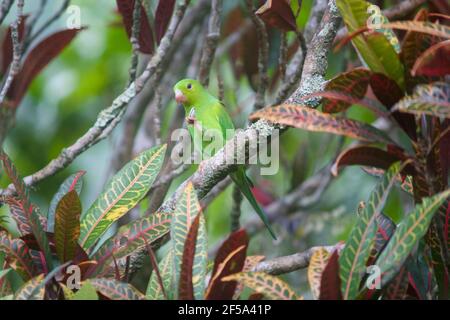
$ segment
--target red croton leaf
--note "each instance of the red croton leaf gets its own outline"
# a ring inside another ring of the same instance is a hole
[[[11,27],[8,27],[4,39],[3,37],[2,49],[1,70],[0,69],[1,74],[5,74],[9,66],[12,61],[13,54],[13,50],[11,34]],[[25,15],[20,19],[20,23],[18,27],[19,38],[20,42],[23,39],[25,27],[26,20],[28,16],[29,15]]]
[[[338,262],[339,256],[337,248],[331,255],[327,264],[322,274],[320,288],[319,300],[342,300],[341,287],[339,273],[339,264]]]
[[[139,39],[138,41],[139,45],[139,51],[146,54],[152,54],[154,49],[154,43],[153,34],[145,9],[141,4],[140,22]],[[123,23],[125,27],[126,33],[130,39],[132,33],[133,17],[133,12],[134,8],[135,0],[116,0],[117,5],[119,12],[122,17]]]
[[[381,73],[373,73],[370,78],[370,85],[373,92],[379,101],[389,110],[400,100],[405,96],[402,90],[395,81],[391,79],[385,75]],[[416,138],[416,127],[414,115],[397,112],[393,112],[392,115],[396,120],[403,130],[407,133],[409,137],[415,140]]]
[[[15,78],[8,93],[8,97],[13,107],[17,107],[25,94],[27,89],[33,80],[43,69],[46,66],[68,46],[74,38],[83,28],[79,29],[69,29],[57,32],[44,39],[35,47],[30,51],[25,60],[21,70]]]
[[[234,232],[227,238],[218,251],[215,260],[211,279],[205,295],[207,300],[232,300],[237,284],[236,281],[222,282],[222,278],[235,273],[242,271],[246,257],[246,251],[249,240],[246,232],[243,228]]]
[[[366,93],[370,78],[371,73],[370,70],[363,68],[357,68],[350,71],[341,74],[329,81],[325,89],[327,91],[335,91],[346,94],[358,100],[364,98]],[[344,111],[352,104],[347,102],[338,100],[328,99],[324,98],[323,101],[323,111],[327,113],[334,113]]]
[[[446,40],[438,43],[432,46],[425,51],[422,55],[418,57],[410,73],[414,76],[418,75],[421,76],[439,77],[443,77],[450,73],[450,40]]]
[[[265,4],[256,11],[256,15],[260,16],[261,19],[271,26],[280,29],[284,31],[296,31],[296,24],[295,17],[290,6],[288,1],[284,0],[267,0]]]
[[[160,0],[157,7],[155,15],[155,28],[156,40],[158,44],[159,44],[165,33],[173,13],[176,1],[174,0]]]
[[[376,147],[364,145],[352,147],[345,150],[340,154],[333,165],[331,170],[333,175],[337,175],[342,167],[352,165],[357,165],[368,166],[386,170],[395,162],[405,160],[406,156],[400,153],[394,152],[390,149],[386,151]],[[412,167],[410,166],[405,169],[409,172],[412,171]]]
[[[202,213],[200,212],[195,218],[192,223],[190,228],[184,245],[184,249],[182,259],[182,263],[179,282],[179,300],[194,300],[194,294],[192,278],[193,267],[195,255],[195,250],[200,219]]]

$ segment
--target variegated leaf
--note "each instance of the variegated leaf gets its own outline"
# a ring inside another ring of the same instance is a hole
[[[18,291],[15,296],[15,300],[44,300],[45,290],[44,276],[45,275],[41,274],[25,283]]]
[[[313,252],[309,263],[308,270],[308,279],[309,283],[314,299],[319,299],[322,273],[326,266],[330,255],[326,248],[322,247]]]
[[[113,279],[99,278],[95,278],[89,280],[95,289],[110,300],[145,300],[144,295],[131,285],[128,283],[121,282]]]
[[[164,289],[169,299],[172,298],[173,286],[173,270],[174,266],[173,261],[174,255],[172,251],[169,251],[165,256],[158,265]],[[147,288],[146,295],[147,300],[161,300],[165,299],[164,295],[157,276],[156,272],[152,272]]]
[[[424,198],[421,204],[416,205],[415,209],[404,218],[397,227],[397,229],[387,245],[378,258],[376,262],[382,273],[382,277],[381,281],[383,285],[390,281],[401,267],[413,248],[425,234],[436,211],[439,207],[450,195],[450,189],[429,198]]]
[[[253,271],[256,266],[262,261],[265,259],[265,256],[249,256],[247,257],[246,257],[242,271],[243,272]],[[240,282],[236,287],[235,292],[233,296],[233,300],[238,300],[238,299],[244,288],[244,287]]]
[[[389,28],[408,31],[413,31],[423,33],[442,38],[446,39],[450,39],[450,27],[444,24],[433,23],[426,21],[396,21],[381,25],[382,28]]]
[[[73,259],[78,244],[78,240],[80,233],[81,202],[76,191],[72,190],[62,197],[56,208],[55,223],[55,238],[56,252],[59,259],[62,263]]]
[[[83,248],[87,250],[102,236],[111,225],[135,206],[146,195],[159,172],[163,162],[166,145],[155,147],[145,151],[127,164],[115,175],[105,189],[82,218],[81,227],[80,243]]]
[[[172,218],[171,229],[172,249],[174,253],[174,274],[175,292],[178,292],[178,280],[180,276],[181,267],[184,245],[190,227],[194,218],[201,210],[193,184],[189,183],[178,200]],[[203,296],[205,289],[204,279],[206,275],[207,259],[207,235],[204,217],[201,215],[196,245],[193,272],[193,282],[195,298],[201,300]]]
[[[264,119],[271,122],[294,127],[310,131],[319,132],[326,132],[346,136],[364,141],[387,143],[393,143],[383,132],[367,124],[353,120],[335,116],[323,113],[317,110],[300,105],[294,105],[285,104],[274,107],[265,108],[250,115],[250,120]]]
[[[32,231],[31,226],[30,226],[28,217],[25,212],[26,212],[23,202],[13,197],[6,197],[4,202],[9,206],[11,217],[13,218],[17,225],[17,227],[21,235],[24,235],[32,233]]]
[[[0,232],[0,252],[5,253],[9,260],[9,266],[13,269],[25,280],[32,279],[34,272],[34,268],[32,260],[29,253],[29,249],[26,245],[24,241],[20,239],[12,239],[8,233],[4,232]]]
[[[377,230],[376,217],[381,213],[389,193],[396,180],[396,176],[404,166],[400,167],[399,163],[396,163],[388,170],[370,196],[367,205],[362,208],[362,212],[359,213],[356,224],[353,228],[339,259],[341,286],[344,300],[351,300],[357,297],[360,284],[362,277],[365,272],[365,267],[373,246]]]
[[[221,280],[224,281],[237,281],[241,283],[245,286],[257,292],[262,294],[269,299],[276,300],[301,300],[304,298],[297,295],[291,287],[286,283],[280,279],[274,276],[269,275],[263,272],[240,272],[226,277]]]
[[[53,197],[50,203],[47,216],[47,232],[54,232],[55,214],[56,208],[62,197],[69,192],[76,189],[77,194],[80,195],[82,187],[82,181],[81,177],[85,174],[85,171],[80,171],[74,174],[73,174],[66,179],[61,185],[56,193]]]
[[[146,244],[150,245],[168,233],[170,229],[171,218],[171,214],[167,213],[154,213],[149,216],[137,220],[125,226],[121,227],[116,235],[106,241],[96,253],[92,257],[93,260],[98,261],[98,268],[95,273],[100,276],[105,276],[114,268],[113,259],[121,260],[132,254],[132,253],[145,248]]]
[[[13,184],[18,195],[18,201],[20,201],[25,217],[20,221],[23,222],[28,221],[27,229],[31,229],[35,237],[40,248],[44,254],[48,269],[53,269],[53,257],[50,248],[47,236],[45,232],[46,228],[45,221],[41,215],[38,208],[32,204],[29,198],[29,191],[23,180],[22,180],[13,163],[6,153],[0,148],[0,161],[6,173]]]
[[[362,68],[357,68],[350,71],[340,74],[328,82],[325,89],[327,91],[335,91],[347,94],[356,99],[361,99],[365,96],[369,82],[371,73],[368,69]],[[335,113],[343,111],[347,109],[351,104],[344,101],[328,99],[324,98],[322,104],[322,108],[324,112],[329,113]]]
[[[440,82],[436,82],[428,85],[421,85],[416,87],[413,94],[405,97],[398,102],[394,107],[393,110],[421,115],[424,114],[433,116],[450,118],[450,86],[448,83]]]

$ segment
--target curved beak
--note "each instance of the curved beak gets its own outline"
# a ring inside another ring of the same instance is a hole
[[[182,104],[187,102],[187,98],[186,97],[179,89],[175,89],[175,99],[177,103]]]

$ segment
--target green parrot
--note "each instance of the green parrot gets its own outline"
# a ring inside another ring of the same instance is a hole
[[[187,127],[195,146],[196,144],[196,139],[201,138],[201,131],[212,130],[221,133],[221,143],[220,147],[223,147],[228,139],[233,138],[226,134],[234,131],[234,125],[229,115],[221,102],[204,88],[199,81],[191,79],[185,79],[180,81],[174,86],[175,98],[178,104],[182,104],[185,110]],[[246,174],[244,165],[238,165],[237,171],[230,173],[230,177],[250,203],[265,225],[273,238],[277,239],[269,224],[267,216],[257,202],[251,191],[253,184],[250,179]],[[202,147],[205,148],[210,142],[202,140]]]

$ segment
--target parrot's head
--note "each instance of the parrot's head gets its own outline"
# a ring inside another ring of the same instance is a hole
[[[183,79],[177,83],[174,87],[175,99],[179,104],[188,105],[192,105],[196,103],[200,99],[202,94],[204,90],[203,87],[199,81],[191,79]]]

